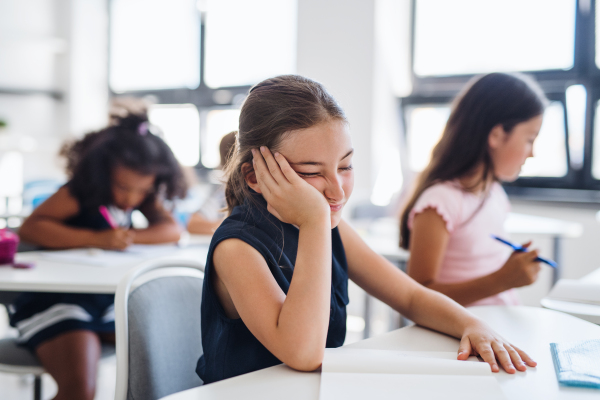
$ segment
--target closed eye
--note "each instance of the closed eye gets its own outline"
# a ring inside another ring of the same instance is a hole
[[[307,173],[297,172],[297,174],[303,177],[314,177],[319,175],[319,173]]]

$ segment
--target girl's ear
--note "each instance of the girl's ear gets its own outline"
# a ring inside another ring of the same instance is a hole
[[[241,171],[244,178],[249,187],[256,192],[261,194],[261,192],[259,186],[257,182],[256,175],[254,169],[251,165],[250,163],[244,163],[241,168]]]
[[[499,125],[494,126],[490,132],[488,136],[488,144],[489,148],[494,149],[498,148],[505,140],[507,134],[503,128],[502,124],[497,124]]]

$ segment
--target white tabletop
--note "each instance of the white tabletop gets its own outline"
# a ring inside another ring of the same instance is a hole
[[[552,297],[552,292],[541,300],[541,305],[546,308],[567,313],[574,316],[596,324],[600,324],[600,305],[573,300],[569,301],[564,299],[557,299]],[[591,284],[600,285],[600,268],[599,268],[578,280],[583,284]]]
[[[540,308],[522,307],[483,306],[470,308],[472,312],[484,320],[506,338],[528,352],[538,363],[537,368],[529,368],[527,372],[520,372],[510,375],[502,371],[494,375],[500,384],[507,399],[574,399],[599,399],[600,391],[591,389],[564,387],[558,385],[549,346],[550,342],[564,342],[588,339],[600,339],[600,327],[566,314]],[[320,372],[303,373],[295,371],[284,365],[280,365],[168,396],[162,400],[225,400],[238,398],[268,400],[317,400],[319,395]],[[416,326],[411,326],[353,344],[348,347],[410,351],[457,351],[459,340]]]
[[[114,293],[119,282],[126,273],[141,262],[153,257],[145,257],[141,256],[130,263],[116,266],[98,266],[65,262],[47,259],[40,252],[17,253],[16,261],[32,261],[36,266],[32,269],[17,269],[6,266],[0,266],[0,291],[26,291],[49,292],[94,293]],[[208,250],[208,246],[204,238],[195,238],[187,247],[176,248],[160,257],[172,260],[190,260],[205,262]]]
[[[563,238],[576,238],[581,236],[583,232],[583,225],[579,223],[551,218],[523,214],[513,213],[509,213],[508,217],[504,225],[505,228],[508,233],[535,234],[546,235]]]

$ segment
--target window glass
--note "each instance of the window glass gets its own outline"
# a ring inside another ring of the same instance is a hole
[[[219,110],[211,110],[203,112],[203,119],[206,121],[202,131],[202,164],[208,168],[217,168],[220,164],[220,156],[219,147],[222,137],[230,132],[238,129],[240,109],[221,109]]]
[[[594,122],[593,150],[592,161],[592,176],[596,179],[600,179],[600,125],[599,121],[600,115],[600,100],[596,104]]]
[[[420,76],[439,76],[506,71],[568,70],[573,67],[574,55],[576,0],[417,0],[415,12],[414,47],[414,72]]]
[[[569,154],[571,167],[575,169],[579,169],[583,168],[585,139],[585,129],[587,105],[587,91],[584,85],[579,84],[569,86],[566,90],[566,97],[567,117],[569,136]]]
[[[118,92],[133,90],[147,90],[177,88],[197,88],[200,82],[200,17],[194,0],[112,0],[110,12],[110,71],[109,82],[113,91]]]
[[[522,169],[520,176],[553,177],[563,177],[568,171],[565,132],[564,107],[561,102],[552,102],[546,109],[541,130],[534,144],[534,157],[527,160]],[[443,105],[419,105],[406,107],[407,154],[409,167],[412,171],[420,172],[428,165],[433,147],[437,144],[441,136],[450,113],[450,107]]]
[[[295,72],[296,52],[297,0],[208,0],[206,5],[205,32],[205,83],[212,88],[221,87],[251,85],[269,77]]]
[[[534,143],[533,151],[534,157],[527,159],[522,168],[520,176],[527,177],[564,177],[568,171],[564,111],[563,103],[557,102],[552,102],[546,109],[542,126],[539,134]]]
[[[169,105],[162,104],[150,106],[148,113],[150,122],[159,127],[162,132],[164,140],[171,148],[176,157],[182,165],[190,166],[194,166],[198,164],[200,156],[200,120],[197,108],[192,104],[177,104]]]
[[[410,170],[420,172],[428,165],[431,155],[431,151],[440,138],[450,113],[450,107],[443,105],[420,105],[406,107],[406,128],[407,134],[406,139],[408,162]]]
[[[595,44],[596,48],[595,52],[596,54],[595,58],[597,67],[600,68],[600,31],[599,27],[600,15],[600,4],[596,4],[595,7]]]

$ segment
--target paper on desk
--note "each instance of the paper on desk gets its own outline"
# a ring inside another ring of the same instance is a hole
[[[178,249],[175,245],[133,245],[128,247],[125,251],[114,251],[91,248],[41,252],[40,256],[45,259],[58,262],[104,267],[119,266],[130,264],[143,261],[147,259],[167,255]]]
[[[440,375],[474,375],[491,376],[490,364],[479,362],[456,361],[456,353],[448,352],[402,352],[387,350],[361,349],[351,349],[340,348],[336,349],[326,349],[321,372],[356,373],[419,374]]]
[[[456,353],[409,352],[363,349],[326,349],[322,367],[320,400],[331,400],[335,399],[354,400],[370,398],[387,400],[402,398],[437,399],[443,398],[447,400],[458,399],[501,399],[505,398],[487,363],[456,361]]]

